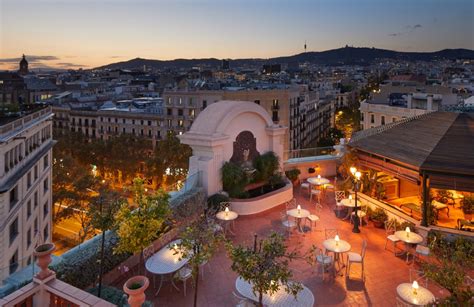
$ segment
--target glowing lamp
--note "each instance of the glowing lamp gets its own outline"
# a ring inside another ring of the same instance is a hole
[[[228,216],[229,210],[229,209],[227,206],[225,209],[225,216]]]
[[[321,175],[318,175],[317,178],[320,179],[321,179]]]
[[[415,295],[417,295],[417,292],[419,288],[418,282],[415,280],[412,285],[413,293]]]
[[[349,200],[352,200],[352,195],[349,195]]]
[[[300,214],[301,208],[301,206],[299,205],[297,206],[298,214]]]
[[[178,250],[178,246],[177,243],[174,243],[173,249],[176,251]]]
[[[406,230],[407,236],[408,238],[410,234],[410,232],[411,232],[409,227],[406,227],[405,232]]]
[[[350,173],[351,171],[352,175],[356,175],[355,174],[357,170],[355,167],[350,167]]]
[[[338,245],[340,240],[339,236],[337,235],[336,234],[335,239],[336,245]]]
[[[360,180],[361,176],[361,172],[355,172],[355,176],[357,180]]]

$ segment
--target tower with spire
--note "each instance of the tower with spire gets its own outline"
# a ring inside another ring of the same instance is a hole
[[[28,61],[26,59],[24,53],[21,60],[19,63],[19,71],[18,71],[20,75],[27,75],[29,72],[28,65]]]

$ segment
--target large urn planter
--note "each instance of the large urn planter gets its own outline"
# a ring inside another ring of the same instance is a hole
[[[124,292],[129,295],[128,302],[131,307],[140,307],[144,303],[146,298],[145,294],[145,290],[149,287],[149,279],[145,276],[136,276],[132,277],[126,281],[123,287]]]
[[[52,262],[51,254],[56,250],[55,244],[51,243],[45,243],[36,247],[33,254],[36,258],[37,256],[37,264],[40,268],[41,270],[36,276],[36,278],[41,279],[43,279],[53,274],[54,272],[48,269],[49,264]]]

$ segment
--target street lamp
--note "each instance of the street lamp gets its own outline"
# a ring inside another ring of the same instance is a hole
[[[355,195],[354,217],[354,226],[352,232],[355,233],[360,233],[359,225],[358,206],[358,200],[357,193],[359,189],[360,183],[361,173],[354,167],[350,167],[350,171],[353,176],[353,180]]]

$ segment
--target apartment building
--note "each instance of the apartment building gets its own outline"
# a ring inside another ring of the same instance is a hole
[[[52,149],[54,142],[52,138],[52,124],[51,119],[53,115],[50,107],[37,110],[16,118],[1,118],[0,123],[0,174],[0,247],[0,281],[33,261],[33,250],[38,243],[51,241],[52,217]]]

